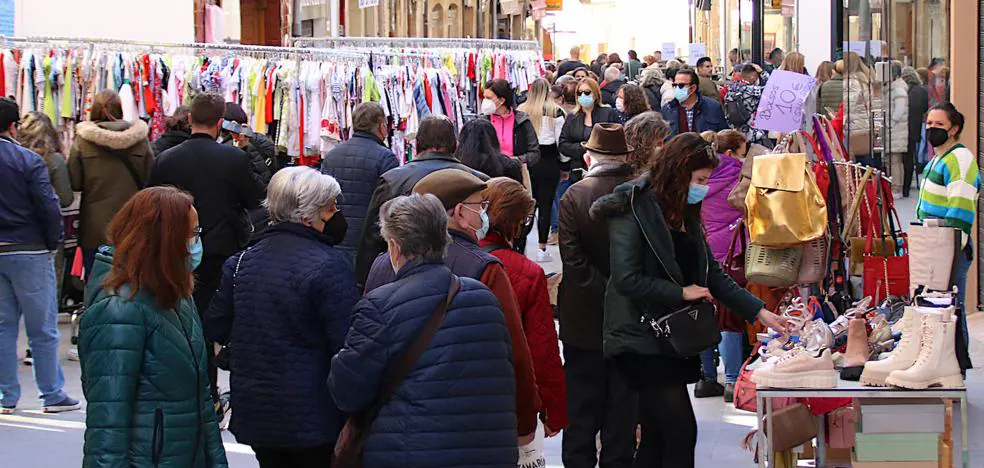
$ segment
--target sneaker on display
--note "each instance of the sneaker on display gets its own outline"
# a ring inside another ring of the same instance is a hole
[[[712,380],[704,380],[697,382],[694,388],[694,397],[698,398],[719,397],[725,394],[725,387],[716,381]]]
[[[536,256],[536,262],[541,263],[548,263],[553,261],[552,254],[546,250],[542,250],[538,249]]]
[[[813,351],[802,348],[798,348],[793,352],[788,353],[780,358],[773,364],[760,367],[753,372],[751,378],[753,382],[759,385],[776,388],[835,388],[837,384],[837,378],[829,348],[824,348],[817,351]]]
[[[58,403],[51,405],[45,405],[43,409],[43,413],[58,413],[78,410],[81,409],[81,405],[79,401],[67,396],[65,399]]]
[[[955,351],[956,322],[953,317],[954,307],[949,307],[922,315],[922,333],[920,350],[914,365],[908,369],[892,371],[886,379],[886,384],[909,389],[924,389],[933,387],[952,388],[963,388],[965,385]]]
[[[864,369],[860,378],[862,385],[883,387],[887,386],[886,379],[892,371],[909,369],[914,365],[919,354],[922,342],[922,319],[914,307],[906,307],[901,322],[903,326],[901,340],[894,350],[887,359],[879,361],[870,361],[864,364]]]

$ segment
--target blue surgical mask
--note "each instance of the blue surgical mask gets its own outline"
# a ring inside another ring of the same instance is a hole
[[[188,249],[189,253],[188,262],[189,269],[192,271],[196,270],[201,263],[203,258],[203,252],[204,254],[203,245],[200,236],[196,236],[188,241]]]
[[[709,190],[709,186],[701,184],[691,183],[689,189],[687,199],[688,204],[697,204],[703,201],[707,194]]]
[[[683,88],[675,87],[674,92],[674,96],[677,101],[681,103],[685,101],[690,95],[689,90],[685,87]]]
[[[578,102],[582,108],[591,108],[594,103],[594,99],[592,95],[580,95],[578,98]]]
[[[477,239],[480,241],[486,237],[489,231],[490,227],[490,220],[485,209],[479,212],[482,223],[482,226],[475,231]]]

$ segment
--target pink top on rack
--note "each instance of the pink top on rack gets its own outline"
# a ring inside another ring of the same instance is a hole
[[[494,114],[490,116],[491,121],[495,127],[497,136],[500,144],[500,149],[502,153],[510,157],[514,156],[514,146],[513,148],[515,117],[515,113],[511,111],[507,114],[502,116]]]

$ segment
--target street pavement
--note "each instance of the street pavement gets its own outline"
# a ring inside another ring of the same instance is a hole
[[[24,391],[16,414],[0,416],[0,468],[67,468],[81,465],[85,414],[85,410],[55,415],[47,415],[42,412],[40,402],[33,398],[37,393],[30,367],[20,366],[20,380]],[[755,414],[739,411],[719,398],[693,399],[699,427],[696,466],[702,468],[733,467],[753,467],[751,454],[742,450],[740,444],[745,435],[755,426]],[[970,400],[970,414],[971,466],[984,466],[984,418],[984,392],[979,391],[984,385],[984,370],[974,369],[969,372],[967,382]],[[258,466],[249,447],[238,443],[230,432],[223,431],[223,440],[231,468],[250,468]],[[971,355],[979,365],[984,364],[984,314],[978,313],[970,317],[971,335]],[[66,381],[66,390],[74,397],[82,399],[79,363],[61,359]],[[544,449],[548,468],[561,468],[561,436],[545,440]],[[914,199],[899,201],[899,210],[905,225],[912,217]],[[555,261],[543,264],[546,272],[560,271],[559,254],[556,247],[550,247]],[[69,347],[69,325],[65,322],[61,326],[63,358]],[[22,330],[18,348],[22,356],[27,345]],[[228,389],[228,373],[220,374],[220,386]],[[532,254],[536,244],[535,234],[531,234],[528,251]],[[959,436],[956,432],[953,439],[959,444]],[[954,420],[954,427],[959,430],[959,422]]]

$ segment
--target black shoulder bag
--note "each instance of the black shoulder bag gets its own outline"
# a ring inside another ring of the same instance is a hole
[[[689,303],[683,307],[657,319],[644,316],[643,320],[647,322],[654,332],[657,338],[668,340],[674,349],[680,356],[687,357],[695,356],[706,349],[714,347],[722,340],[716,316],[716,308],[713,303],[706,301],[698,301]]]
[[[384,405],[388,402],[397,388],[401,385],[420,357],[430,344],[432,339],[442,324],[449,307],[460,288],[460,280],[453,274],[446,300],[440,303],[424,326],[419,335],[406,352],[390,371],[381,391],[373,405],[365,411],[350,416],[338,437],[335,447],[331,468],[362,468],[363,447],[371,425]]]

